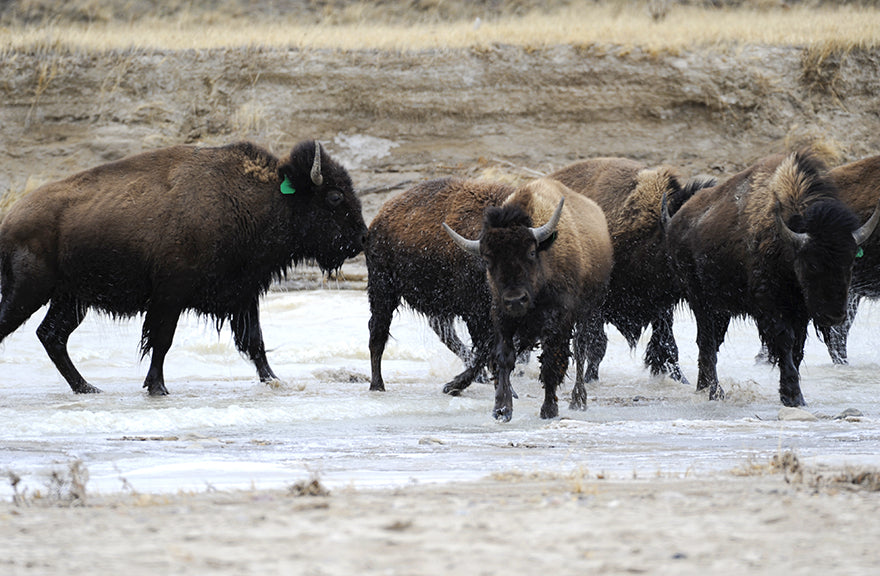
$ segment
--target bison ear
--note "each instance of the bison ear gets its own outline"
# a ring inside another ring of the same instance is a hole
[[[558,236],[558,230],[555,230],[544,240],[538,244],[538,252],[546,250],[551,247],[556,240]]]

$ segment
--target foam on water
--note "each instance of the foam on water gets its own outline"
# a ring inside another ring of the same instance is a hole
[[[736,468],[786,449],[795,449],[803,460],[880,466],[880,404],[875,376],[880,359],[874,340],[880,307],[862,306],[850,340],[850,366],[832,366],[823,345],[811,335],[802,372],[802,386],[817,422],[779,422],[778,371],[753,361],[760,345],[751,322],[735,322],[719,356],[718,370],[728,399],[712,403],[688,386],[650,376],[640,364],[645,338],[634,353],[613,329],[599,381],[589,387],[590,405],[586,413],[567,410],[569,380],[560,395],[561,418],[547,422],[537,417],[544,394],[538,382],[538,353],[516,371],[513,421],[504,425],[491,419],[493,391],[489,384],[473,384],[460,398],[441,394],[442,384],[462,369],[459,360],[441,345],[424,320],[402,309],[395,319],[383,364],[387,393],[369,393],[368,306],[364,292],[320,290],[269,294],[262,304],[263,331],[273,368],[285,381],[273,386],[258,383],[253,366],[236,352],[227,327],[218,334],[212,323],[191,316],[182,319],[166,363],[167,398],[149,398],[141,387],[149,362],[139,360],[140,321],[119,323],[91,314],[71,339],[71,354],[84,376],[105,391],[102,395],[74,396],[45,354],[34,333],[45,311],[39,312],[0,347],[0,472],[11,471],[24,478],[18,488],[41,489],[51,471],[62,470],[80,458],[90,473],[89,491],[106,492],[133,489],[143,492],[285,486],[315,474],[328,486],[385,487],[407,483],[464,480],[504,471],[601,472],[608,476],[709,473]],[[688,311],[678,312],[675,325],[685,374],[696,381],[695,325]],[[832,418],[850,406],[864,415],[851,421]],[[0,483],[0,495],[11,495],[12,486]]]

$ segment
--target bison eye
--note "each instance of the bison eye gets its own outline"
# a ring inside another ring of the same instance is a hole
[[[335,190],[332,190],[327,194],[326,199],[328,203],[331,207],[336,207],[341,203],[343,199],[343,195],[339,191]]]

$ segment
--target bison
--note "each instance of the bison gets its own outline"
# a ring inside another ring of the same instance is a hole
[[[403,301],[416,311],[428,317],[431,326],[449,348],[465,361],[466,369],[443,387],[446,393],[456,393],[465,388],[479,375],[490,358],[493,334],[490,316],[491,298],[482,259],[458,249],[437,223],[446,221],[465,234],[476,236],[481,231],[484,208],[499,204],[516,189],[506,184],[443,178],[421,183],[385,203],[371,223],[365,252],[368,275],[367,289],[371,315],[369,322],[369,346],[371,361],[371,390],[385,390],[381,362],[394,312]],[[472,339],[472,352],[464,346],[455,333],[452,324],[456,317],[464,320]]]
[[[540,378],[546,391],[540,414],[543,419],[558,416],[556,390],[566,374],[573,330],[578,325],[574,349],[578,369],[572,403],[585,402],[586,394],[582,377],[584,356],[589,354],[587,332],[602,327],[598,307],[604,298],[612,268],[613,252],[604,213],[594,201],[574,193],[558,181],[544,178],[526,184],[505,199],[501,206],[491,206],[485,210],[482,229],[477,239],[465,238],[443,221],[443,227],[453,240],[468,254],[483,260],[492,297],[491,315],[494,333],[494,347],[491,359],[496,378],[494,418],[505,421],[511,420],[513,392],[510,381],[517,351],[540,342],[542,349]]]
[[[858,246],[864,243],[876,225],[877,213],[861,228],[858,219],[838,197],[834,181],[828,177],[824,164],[805,149],[790,154],[768,157],[717,186],[697,192],[672,216],[664,205],[664,219],[670,256],[685,288],[686,299],[696,318],[699,354],[697,390],[708,389],[710,399],[724,398],[716,373],[717,354],[732,316],[749,316],[755,320],[761,339],[780,368],[780,401],[787,406],[805,405],[799,382],[799,371],[809,319],[819,324],[836,324],[844,318],[852,268]]]
[[[680,177],[674,169],[664,166],[651,168],[636,161],[620,158],[597,158],[574,163],[547,176],[563,183],[571,189],[592,199],[602,208],[607,219],[614,250],[614,263],[607,295],[601,309],[604,323],[615,325],[632,349],[649,323],[653,331],[645,352],[644,362],[654,375],[667,372],[672,378],[687,383],[678,364],[678,350],[672,329],[674,308],[683,298],[683,292],[670,266],[661,221],[661,205],[664,194],[672,212],[698,190],[715,184],[714,178],[696,177],[681,185]],[[587,365],[586,381],[598,378],[598,363],[604,355],[608,339],[603,329],[590,335],[597,340],[590,345],[599,352],[597,364]]]
[[[847,339],[850,328],[855,317],[859,301],[863,298],[875,299],[880,297],[880,235],[874,234],[862,245],[855,262],[846,317],[842,323],[834,326],[817,326],[822,333],[832,361],[837,364],[847,364]],[[861,220],[867,220],[871,215],[880,197],[880,154],[836,167],[829,172],[838,188],[840,199],[855,212]]]
[[[75,393],[100,392],[80,375],[67,353],[67,339],[92,308],[121,319],[144,313],[141,346],[143,356],[153,351],[144,386],[151,395],[167,395],[162,368],[181,312],[189,310],[215,319],[218,329],[228,320],[238,349],[254,362],[261,382],[277,379],[267,361],[259,318],[259,297],[293,264],[314,260],[325,271],[333,270],[362,250],[367,231],[348,172],[324,152],[318,141],[298,143],[287,156],[279,159],[255,144],[244,142],[219,147],[177,146],[156,150],[108,163],[43,186],[15,203],[0,225],[0,342],[48,301],[50,309],[36,331],[49,356]]]

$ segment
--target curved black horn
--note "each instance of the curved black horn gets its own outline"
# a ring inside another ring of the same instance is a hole
[[[795,249],[799,250],[809,241],[810,237],[808,233],[804,232],[799,233],[792,231],[784,221],[781,215],[781,211],[777,205],[776,216],[777,227],[783,239],[794,245]]]
[[[477,240],[466,239],[453,230],[445,223],[442,223],[442,227],[457,245],[462,248],[466,252],[478,256],[480,255],[480,242]]]
[[[537,242],[540,243],[547,239],[555,230],[561,217],[564,200],[564,196],[560,201],[555,211],[548,222],[538,228],[530,228]]]
[[[317,186],[323,185],[323,177],[321,173],[321,144],[316,139],[315,144],[315,156],[313,165],[310,174],[312,182]]]
[[[863,244],[872,234],[880,221],[880,200],[869,220],[853,233],[853,237],[857,245]]]

